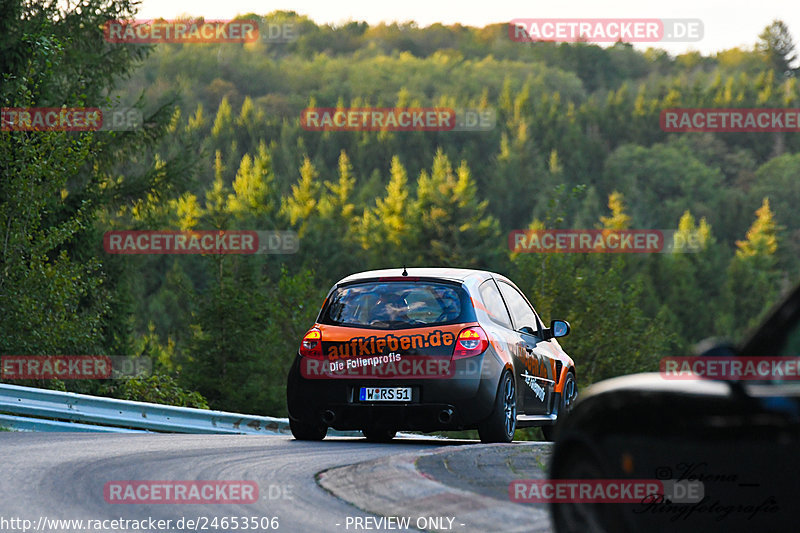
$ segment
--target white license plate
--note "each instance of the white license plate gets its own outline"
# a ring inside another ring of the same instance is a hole
[[[389,388],[367,387],[360,387],[360,401],[372,402],[387,401],[411,401],[411,387],[395,387]]]

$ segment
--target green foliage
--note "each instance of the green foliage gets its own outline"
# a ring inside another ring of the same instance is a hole
[[[5,353],[57,354],[62,353],[98,353],[126,345],[125,310],[119,304],[125,297],[117,282],[115,265],[106,265],[98,254],[98,222],[101,210],[123,203],[133,205],[156,186],[169,190],[175,165],[169,161],[127,167],[126,180],[115,175],[121,166],[119,158],[135,152],[144,157],[166,131],[170,110],[163,107],[150,117],[146,131],[125,135],[124,141],[112,133],[8,132],[0,136],[0,222],[2,226],[0,260],[0,349]],[[8,2],[3,5],[0,65],[4,83],[0,84],[0,104],[4,107],[41,106],[100,106],[110,102],[108,95],[116,82],[125,77],[150,49],[105,43],[102,24],[109,19],[126,18],[134,13],[134,4],[125,0],[111,1],[88,0],[77,10],[55,2]]]
[[[745,240],[736,242],[737,249],[728,269],[726,294],[729,313],[722,318],[727,321],[724,326],[733,329],[735,338],[741,339],[748,329],[756,325],[764,315],[769,305],[777,299],[779,286],[780,274],[776,268],[777,228],[768,201],[765,197],[761,206],[756,212],[756,218],[747,233]]]
[[[797,272],[797,259],[800,255],[800,210],[796,208],[800,203],[800,153],[794,154],[784,154],[772,159],[757,169],[754,175],[754,182],[748,194],[747,204],[751,211],[762,202],[764,198],[768,198],[776,226],[775,235],[779,238],[780,242],[776,257],[784,270],[790,270],[794,276]]]
[[[89,142],[86,137],[73,139],[54,133],[30,133],[17,137],[7,134],[0,136],[0,173],[5,176],[0,199],[0,222],[2,229],[0,252],[0,333],[0,352],[5,353],[93,353],[103,345],[102,327],[108,304],[101,291],[104,278],[100,263],[95,257],[83,262],[77,261],[70,248],[91,225],[93,210],[88,202],[76,209],[65,205],[60,192],[67,182],[89,158]]]
[[[559,341],[576,362],[578,383],[583,386],[602,379],[624,374],[646,371],[657,371],[659,358],[681,352],[687,348],[671,310],[665,306],[658,308],[654,316],[648,316],[643,309],[646,279],[639,274],[631,278],[625,274],[626,263],[638,260],[633,257],[611,257],[600,254],[519,254],[512,262],[510,275],[528,295],[546,323],[553,319],[567,319],[570,323],[573,333]]]
[[[763,31],[759,36],[759,42],[756,49],[761,53],[766,63],[775,71],[778,76],[790,76],[798,69],[793,64],[797,58],[795,51],[795,45],[788,28],[785,23],[779,20],[775,20],[768,26]]]
[[[611,192],[616,189],[626,192],[626,197],[634,202],[631,206],[631,227],[667,228],[672,227],[686,209],[711,219],[716,211],[715,207],[724,197],[719,188],[722,177],[719,171],[708,167],[686,147],[658,144],[650,147],[627,145],[621,146],[611,154],[606,162],[603,190]]]
[[[649,305],[652,295],[652,282],[646,272],[646,258],[637,257],[633,254],[520,254],[512,254],[510,275],[529,297],[546,324],[552,319],[567,319],[574,333],[560,341],[576,362],[576,377],[581,386],[613,376],[646,371],[657,371],[660,358],[687,350],[688,344],[672,308],[665,305]],[[616,193],[609,196],[609,207],[612,217],[600,217],[604,227],[623,230],[629,218],[625,211],[621,194]],[[534,222],[533,227],[544,227],[540,222]]]
[[[203,409],[210,409],[206,400],[200,393],[188,391],[180,387],[175,379],[168,375],[158,373],[148,377],[138,377],[121,380],[105,387],[101,391],[102,395],[124,400],[145,402]]]
[[[371,254],[371,265],[397,265],[409,260],[407,252],[413,245],[416,236],[415,232],[417,216],[416,205],[410,199],[407,171],[396,155],[391,161],[390,178],[386,188],[385,197],[376,199],[375,207],[366,207],[357,230],[360,237],[362,248]]]
[[[757,218],[748,231],[744,241],[737,241],[736,257],[743,260],[764,261],[769,261],[776,251],[778,246],[776,235],[777,229],[774,220],[774,215],[770,208],[768,199],[764,198],[762,205],[755,213]],[[770,265],[759,265],[766,267]]]
[[[313,321],[326,289],[343,275],[368,268],[407,265],[478,267],[510,273],[545,318],[566,318],[574,330],[562,343],[575,358],[581,385],[622,373],[656,369],[660,356],[686,353],[692,343],[710,335],[741,336],[800,271],[799,211],[800,136],[788,134],[666,133],[659,126],[659,112],[670,107],[798,107],[800,87],[793,76],[795,48],[787,27],[777,20],[765,29],[754,49],[731,49],[707,57],[693,52],[674,57],[657,48],[641,52],[626,44],[513,43],[503,23],[480,28],[409,23],[320,25],[292,11],[273,12],[260,19],[294,24],[299,39],[283,44],[130,46],[105,43],[101,29],[107,19],[133,18],[135,6],[126,0],[88,0],[80,5],[13,0],[0,6],[0,103],[4,106],[102,106],[113,98],[136,103],[145,113],[145,128],[127,133],[6,132],[0,139],[0,353],[110,353],[153,357],[156,373],[152,378],[105,384],[51,381],[34,385],[196,405],[276,415],[285,414],[285,377],[300,339]],[[104,230],[153,229],[294,229],[300,237],[300,252],[291,256],[108,256],[99,245]],[[677,228],[680,235],[700,234],[704,245],[698,253],[638,255],[509,254],[505,231],[528,227]],[[495,111],[496,124],[485,132],[311,132],[298,125],[299,113],[308,106],[441,106]],[[750,214],[768,197],[750,230]]]
[[[189,158],[164,151],[161,158],[155,153],[163,136],[168,132],[175,107],[163,100],[145,114],[145,127],[139,131],[122,133],[6,132],[0,137],[0,204],[0,310],[0,353],[27,354],[74,354],[127,353],[132,346],[130,286],[125,278],[126,266],[120,261],[100,255],[102,230],[116,207],[137,217],[150,212],[149,203],[156,202],[185,179],[175,177],[193,166]],[[0,86],[0,103],[4,107],[88,106],[98,107],[111,105],[113,89],[151,49],[106,43],[102,32],[105,20],[132,17],[134,10],[133,2],[86,0],[79,9],[54,2],[8,2],[3,4],[0,64],[3,80]],[[44,380],[27,385],[97,393],[97,383]]]
[[[623,195],[617,191],[615,191],[609,195],[608,207],[611,212],[611,217],[602,216],[600,217],[601,227],[603,229],[609,229],[618,230],[629,229],[630,221],[630,217],[624,212]]]
[[[691,212],[686,211],[679,220],[674,242],[692,243],[692,247],[666,256],[653,258],[650,262],[648,272],[652,280],[653,292],[647,300],[658,302],[674,315],[674,330],[689,344],[695,343],[713,335],[726,336],[731,333],[718,328],[718,317],[707,309],[722,309],[725,278],[718,275],[726,269],[728,257],[718,245],[710,227],[704,217],[698,224]],[[653,310],[653,306],[646,306],[645,309]],[[698,301],[702,301],[704,306],[698,306]],[[693,246],[699,246],[700,250],[695,250]]]
[[[493,263],[497,257],[497,243],[499,239],[499,225],[496,219],[487,213],[488,200],[481,200],[466,161],[462,161],[454,173],[449,160],[440,149],[436,154],[430,176],[424,169],[418,180],[415,211],[419,213],[419,239],[416,244],[421,264],[442,265],[459,265],[465,267],[474,267]]]
[[[234,264],[216,258],[219,276],[205,294],[201,295],[200,309],[191,327],[194,334],[186,353],[179,358],[180,382],[190,389],[199,391],[215,408],[237,412],[285,415],[285,379],[301,338],[316,316],[317,306],[323,296],[317,282],[310,272],[292,275],[284,270],[276,281],[259,276],[245,260]]]
[[[233,194],[229,195],[227,208],[240,218],[251,217],[258,219],[262,222],[266,219],[274,221],[279,205],[279,198],[276,193],[271,161],[271,157],[265,144],[261,142],[258,147],[258,152],[253,159],[248,153],[242,158],[239,169],[233,182]]]
[[[283,210],[284,214],[288,217],[290,224],[298,228],[298,233],[302,238],[306,232],[308,222],[317,207],[319,191],[319,184],[317,181],[317,172],[310,160],[306,157],[300,170],[300,180],[297,185],[292,185],[292,195],[284,199]]]

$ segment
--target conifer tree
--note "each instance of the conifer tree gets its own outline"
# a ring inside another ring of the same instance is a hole
[[[628,229],[630,225],[631,217],[625,213],[624,198],[623,194],[617,191],[615,191],[609,195],[608,203],[608,207],[611,212],[611,216],[601,216],[600,221],[602,225],[602,229],[613,229],[617,230]]]
[[[447,156],[440,148],[435,155],[432,169],[429,175],[425,169],[421,171],[417,186],[416,210],[419,214],[419,226],[420,242],[425,244],[420,247],[420,261],[442,266],[471,266],[484,265],[497,257],[501,246],[505,246],[499,235],[499,224],[494,217],[486,213],[488,201],[478,199],[476,187],[467,164],[463,160],[455,173]]]
[[[755,326],[771,304],[778,297],[780,275],[776,267],[776,253],[778,249],[777,226],[767,198],[764,198],[761,206],[756,212],[756,219],[746,233],[746,239],[736,242],[736,252],[729,265],[727,280],[727,312],[721,319],[721,329],[737,339],[742,337],[745,329]]]
[[[291,225],[297,229],[299,237],[304,237],[310,219],[317,209],[317,204],[319,200],[319,182],[317,181],[318,173],[309,158],[305,156],[300,171],[300,181],[291,187],[291,195],[282,199],[282,211],[287,217]]]
[[[415,204],[409,200],[410,196],[407,173],[399,158],[395,156],[391,160],[390,178],[385,190],[385,197],[377,199],[374,206],[366,208],[359,223],[358,232],[361,245],[368,253],[375,266],[387,266],[410,260],[409,254],[416,246],[417,242],[415,238],[417,227],[415,223],[417,218],[414,211]]]

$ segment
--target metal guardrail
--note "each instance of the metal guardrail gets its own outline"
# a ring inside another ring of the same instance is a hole
[[[0,414],[0,428],[16,431],[37,432],[98,432],[121,433],[146,433],[146,430],[141,430],[111,427],[59,421],[55,420],[20,417]]]
[[[182,433],[227,434],[269,434],[290,432],[288,419],[240,414],[211,410],[198,409],[124,400],[5,384],[0,384],[0,426],[25,431],[97,431],[101,432],[143,430],[148,431]],[[330,434],[343,436],[360,435],[360,432],[347,432],[329,431]]]

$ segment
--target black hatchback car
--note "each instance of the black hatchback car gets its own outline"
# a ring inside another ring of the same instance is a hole
[[[550,473],[551,479],[646,479],[701,482],[704,488],[701,500],[680,503],[660,494],[636,503],[554,503],[551,508],[557,533],[616,532],[792,532],[800,530],[794,506],[800,496],[800,301],[800,285],[772,310],[762,325],[739,346],[710,342],[693,361],[706,373],[714,365],[724,373],[723,379],[669,379],[666,372],[625,376],[600,382],[586,390],[568,419],[559,424]]]
[[[343,278],[329,292],[316,321],[303,338],[288,377],[287,396],[291,431],[298,440],[321,440],[329,427],[341,430],[361,430],[368,440],[385,441],[392,439],[398,430],[435,431],[477,429],[483,442],[511,442],[517,427],[541,426],[548,432],[577,396],[575,363],[561,348],[555,338],[569,333],[569,324],[557,320],[545,328],[530,302],[510,280],[498,274],[475,270],[435,268],[413,268],[364,272]]]

